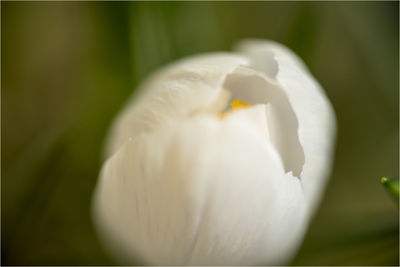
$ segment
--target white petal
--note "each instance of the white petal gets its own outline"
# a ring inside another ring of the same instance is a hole
[[[299,244],[305,219],[305,208],[299,179],[290,175],[284,174],[283,166],[275,149],[265,138],[253,121],[247,119],[245,112],[234,112],[222,121],[210,116],[198,116],[179,122],[169,122],[148,134],[143,134],[128,142],[112,157],[106,163],[96,190],[95,208],[98,225],[105,234],[106,245],[118,256],[124,255],[128,263],[137,255],[150,264],[174,265],[189,264],[199,265],[204,264],[277,264],[288,258]]]
[[[322,192],[330,171],[334,146],[334,142],[336,130],[336,121],[333,109],[322,88],[309,72],[304,64],[295,54],[285,47],[274,42],[258,40],[247,40],[241,42],[238,46],[238,50],[252,58],[252,67],[261,71],[271,80],[276,81],[285,92],[293,109],[298,121],[298,136],[305,155],[305,163],[301,174],[301,178],[305,195],[308,202],[311,207],[315,207]]]
[[[112,155],[129,138],[133,138],[143,132],[148,132],[157,127],[161,124],[171,119],[178,119],[183,118],[202,109],[207,109],[209,105],[222,104],[215,102],[221,94],[221,85],[225,78],[225,76],[241,64],[248,64],[248,59],[244,57],[230,53],[210,53],[181,60],[164,68],[160,71],[149,77],[138,90],[141,94],[128,102],[124,110],[120,114],[113,125],[106,151],[106,156]]]

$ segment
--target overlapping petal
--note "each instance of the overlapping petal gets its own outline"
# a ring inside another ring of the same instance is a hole
[[[157,127],[166,121],[180,119],[188,116],[200,110],[207,109],[211,105],[215,105],[214,109],[219,109],[221,105],[226,105],[225,101],[217,103],[221,93],[220,90],[221,86],[227,74],[233,71],[237,66],[249,63],[249,58],[231,53],[213,53],[196,56],[181,60],[168,66],[152,75],[138,89],[139,95],[135,97],[127,103],[126,107],[117,118],[112,128],[107,146],[106,156],[110,156],[125,142],[130,138],[135,136],[142,132],[149,132]]]
[[[331,168],[336,130],[336,119],[333,109],[320,84],[315,80],[301,60],[291,51],[285,47],[275,42],[262,40],[245,40],[238,44],[237,49],[251,58],[252,66],[259,70],[278,83],[287,96],[297,118],[298,122],[298,136],[305,155],[304,167],[301,175],[302,179],[303,189],[310,207],[313,207],[318,204],[318,199],[323,191]]]

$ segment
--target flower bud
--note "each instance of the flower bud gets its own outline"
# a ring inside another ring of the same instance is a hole
[[[170,65],[150,76],[138,90],[141,94],[130,100],[113,124],[106,147],[106,159],[101,172],[93,200],[94,218],[98,232],[106,249],[121,263],[133,263],[137,258],[151,265],[269,265],[287,263],[301,243],[310,220],[323,192],[331,168],[335,133],[335,118],[333,110],[321,87],[298,57],[286,48],[274,42],[258,40],[245,40],[237,46],[237,52],[205,54],[184,59]]]

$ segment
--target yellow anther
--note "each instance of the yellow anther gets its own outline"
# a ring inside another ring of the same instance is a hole
[[[230,105],[232,108],[232,110],[236,110],[244,108],[251,107],[251,105],[245,102],[238,99],[235,99]]]
[[[251,107],[251,104],[249,104],[245,102],[238,99],[236,99],[230,104],[232,111],[234,111],[245,108]],[[220,117],[218,118],[222,119],[229,115],[229,112],[225,112],[217,115]]]

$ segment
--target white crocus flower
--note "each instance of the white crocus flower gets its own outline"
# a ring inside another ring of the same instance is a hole
[[[282,45],[267,41],[241,41],[235,53],[210,53],[181,60],[154,74],[141,87],[142,94],[130,101],[114,123],[107,147],[107,159],[101,172],[94,199],[95,221],[105,248],[122,263],[132,263],[138,258],[149,264],[162,265],[227,265],[278,264],[287,263],[300,244],[309,222],[323,191],[331,167],[335,129],[335,118],[333,110],[323,90],[298,57]]]

